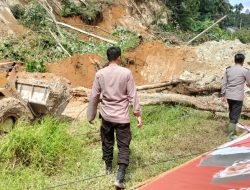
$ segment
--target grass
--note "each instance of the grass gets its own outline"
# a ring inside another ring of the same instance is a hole
[[[104,164],[101,158],[101,146],[99,134],[99,129],[100,121],[98,121],[92,126],[85,122],[79,123],[70,123],[60,122],[51,118],[46,118],[42,122],[34,124],[34,126],[24,126],[24,124],[20,124],[8,135],[0,140],[1,155],[6,155],[1,157],[0,168],[0,189],[6,190],[37,189],[44,189],[72,181],[78,180],[104,174]],[[129,188],[178,165],[190,160],[193,156],[167,162],[163,162],[179,155],[199,154],[207,151],[221,144],[226,141],[224,129],[225,131],[226,119],[214,118],[212,114],[199,111],[190,108],[179,106],[162,106],[146,106],[143,108],[144,114],[144,128],[139,130],[136,126],[136,122],[132,118],[132,129],[133,139],[131,145],[131,163],[128,169],[127,182]],[[95,189],[102,190],[113,189],[113,182],[115,174],[90,180],[82,181],[52,189],[74,190],[81,189]],[[17,148],[23,150],[24,154],[28,153],[32,158],[28,165],[20,160],[13,162]],[[116,170],[117,148],[115,148],[114,172]]]

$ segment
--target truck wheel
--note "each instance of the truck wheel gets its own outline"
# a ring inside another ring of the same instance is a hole
[[[0,134],[4,134],[10,132],[18,119],[21,119],[29,121],[34,118],[28,107],[22,103],[22,102],[17,99],[13,98],[4,98],[0,100]]]

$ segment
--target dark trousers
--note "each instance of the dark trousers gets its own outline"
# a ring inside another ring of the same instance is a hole
[[[229,115],[230,123],[237,124],[241,114],[243,103],[243,101],[240,101],[227,99],[227,100],[229,107]]]
[[[101,132],[102,147],[103,155],[103,160],[107,163],[111,163],[113,159],[113,150],[115,139],[114,134],[116,131],[116,137],[118,149],[118,164],[123,164],[128,165],[129,163],[130,150],[129,147],[131,140],[131,136],[130,123],[124,124],[109,122],[102,119]]]

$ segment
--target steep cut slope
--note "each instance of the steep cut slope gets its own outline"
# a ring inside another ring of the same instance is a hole
[[[21,3],[18,1],[8,1],[8,4],[7,1],[0,1],[0,36],[5,36],[18,34],[22,34],[26,32],[26,30],[23,26],[19,24],[13,15],[9,7],[9,6],[14,4],[17,3]]]

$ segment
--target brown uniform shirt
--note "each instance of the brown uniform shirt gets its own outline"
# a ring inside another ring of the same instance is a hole
[[[95,78],[92,89],[91,93],[88,107],[87,114],[88,121],[92,121],[95,117],[97,112],[97,105],[101,101],[100,112],[102,116],[106,121],[118,123],[130,123],[129,110],[130,103],[133,107],[133,112],[137,115],[141,115],[141,107],[140,107],[135,84],[131,71],[116,64],[110,64],[109,66],[98,71]]]
[[[228,99],[234,100],[243,101],[244,97],[244,92],[246,81],[249,86],[250,84],[250,73],[248,69],[241,66],[242,65],[236,64],[232,66],[227,68],[225,73],[224,75],[221,93],[224,96]]]

